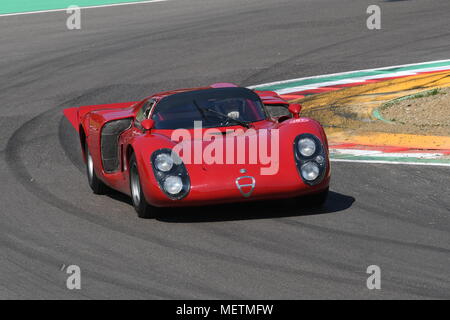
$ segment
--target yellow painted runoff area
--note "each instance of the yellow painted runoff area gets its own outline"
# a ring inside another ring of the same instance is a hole
[[[301,103],[306,114],[324,115],[319,119],[325,127],[331,128],[326,130],[331,143],[353,143],[369,145],[395,146],[422,149],[450,149],[450,137],[444,136],[419,135],[409,134],[380,132],[374,131],[368,133],[365,123],[376,121],[372,114],[374,110],[391,100],[436,88],[450,87],[450,72],[439,72],[433,73],[416,75],[379,82],[366,84],[323,93],[292,101]],[[346,118],[351,113],[351,119]]]
[[[350,135],[344,131],[339,132],[334,132],[328,135],[330,142],[339,143],[353,143],[363,145],[388,146],[395,146],[416,149],[441,149],[450,150],[450,137],[442,136],[430,136],[406,134],[383,133],[379,132],[367,133],[363,135],[354,134]]]

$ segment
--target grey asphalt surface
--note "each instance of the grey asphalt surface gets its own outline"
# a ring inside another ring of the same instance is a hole
[[[89,191],[75,132],[62,114],[63,108],[91,104],[138,100],[156,91],[226,81],[249,85],[304,76],[450,58],[450,4],[449,0],[384,2],[378,1],[210,0],[173,0],[168,2],[82,11],[82,31],[68,31],[65,26],[67,16],[64,12],[0,18],[0,249],[0,299],[185,298],[305,299],[316,298],[407,299],[432,298],[450,298],[450,223],[449,168],[351,163],[333,163],[332,194],[323,211],[300,208],[289,202],[236,205],[172,211],[155,220],[139,220],[127,198],[118,194],[95,196]],[[63,265],[79,265],[82,271],[82,290],[68,291]],[[366,30],[366,9],[371,3],[382,7],[382,31]],[[382,273],[382,290],[366,289],[366,268],[373,264],[380,266]]]

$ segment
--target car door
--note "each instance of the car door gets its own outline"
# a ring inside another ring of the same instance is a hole
[[[140,123],[144,120],[148,118],[156,102],[154,99],[150,99],[144,102],[138,111],[137,110],[136,116],[130,129],[122,133],[119,139],[119,145],[121,157],[121,171],[123,175],[123,181],[124,185],[120,188],[125,190],[122,192],[129,193],[129,176],[128,167],[129,161],[132,151],[132,144],[135,137],[143,134],[143,129]]]

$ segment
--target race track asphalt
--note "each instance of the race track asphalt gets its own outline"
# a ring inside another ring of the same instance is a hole
[[[450,46],[449,0],[375,2],[382,7],[382,30],[371,31],[366,28],[366,8],[375,1],[235,0],[227,1],[174,0],[151,4],[86,10],[82,12],[82,31],[67,31],[65,12],[20,16],[0,17],[0,201],[0,298],[76,299],[109,298],[248,298],[259,299],[342,298],[381,299],[404,298],[450,298],[450,168],[352,163],[333,163],[332,194],[323,211],[298,207],[287,201],[171,211],[155,220],[138,220],[128,198],[118,194],[95,197],[88,188],[75,132],[61,112],[64,108],[83,105],[138,100],[156,91],[225,81],[249,85],[304,76],[449,58]],[[79,265],[82,271],[82,290],[67,290],[64,265]],[[367,290],[368,265],[379,265],[382,273],[382,290]]]

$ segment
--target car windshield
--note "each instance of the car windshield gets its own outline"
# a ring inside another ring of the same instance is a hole
[[[156,106],[152,116],[156,129],[176,129],[180,128],[189,129],[194,128],[194,121],[202,121],[202,127],[206,128],[230,126],[233,125],[244,125],[254,122],[263,120],[267,118],[267,113],[258,95],[249,89],[243,88],[216,88],[179,93],[163,98]]]

